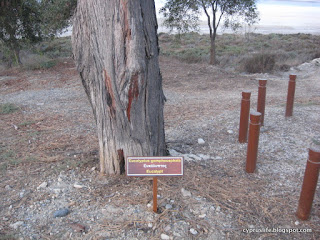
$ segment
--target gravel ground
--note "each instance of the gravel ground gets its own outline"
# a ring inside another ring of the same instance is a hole
[[[318,185],[309,221],[301,221],[295,216],[309,147],[320,143],[320,110],[319,59],[299,66],[287,73],[261,74],[253,75],[230,73],[216,67],[200,64],[187,64],[168,58],[160,58],[167,101],[165,107],[165,121],[166,139],[170,155],[185,156],[185,176],[159,179],[159,214],[152,213],[152,182],[150,178],[105,177],[98,174],[97,143],[94,123],[90,107],[70,59],[62,65],[47,71],[22,72],[16,71],[0,73],[0,103],[13,103],[19,106],[20,111],[0,116],[1,138],[0,218],[0,235],[15,239],[320,239],[320,193]],[[247,145],[238,143],[238,132],[241,91],[248,90],[252,92],[251,108],[255,110],[257,95],[257,81],[260,77],[268,79],[265,124],[261,129],[257,167],[253,175],[244,172]],[[288,77],[289,73],[297,73],[297,83],[294,116],[286,119],[284,115]],[[311,229],[312,233],[251,232],[267,229],[282,231],[286,229]],[[57,210],[66,208],[70,211],[65,217],[54,217]],[[204,141],[199,145],[199,138]]]

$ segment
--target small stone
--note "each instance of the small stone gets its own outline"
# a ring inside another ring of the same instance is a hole
[[[197,230],[196,230],[192,228],[191,227],[190,232],[191,234],[196,235],[198,234]]]
[[[187,190],[186,191],[183,187],[181,190],[181,192],[184,198],[185,197],[191,197],[191,192]]]
[[[199,218],[205,218],[206,216],[206,214],[203,214],[199,215]]]
[[[58,195],[59,194],[63,191],[60,189],[53,189],[53,192]]]
[[[202,138],[198,138],[198,144],[205,144],[205,142]]]
[[[167,225],[164,229],[165,232],[169,232],[171,230],[171,226],[169,225]]]
[[[44,188],[45,188],[49,185],[48,184],[47,182],[44,182],[40,184],[37,188],[38,190]]]
[[[153,226],[153,224],[152,223],[148,223],[147,227],[148,225],[148,228],[152,228]]]
[[[150,204],[149,202],[147,205],[148,208],[151,208],[152,206],[151,202]]]
[[[96,167],[92,167],[91,170],[91,171],[95,171],[96,169]]]
[[[176,201],[174,200],[170,200],[170,203],[174,203]]]
[[[220,212],[221,209],[220,206],[217,206],[216,211],[219,212]]]
[[[299,220],[298,222],[297,220],[295,223],[296,226],[300,224]]]
[[[217,160],[222,160],[223,158],[219,156],[218,156],[213,159]]]
[[[80,189],[84,187],[85,186],[83,186],[79,184],[76,183],[72,186],[74,186],[74,188]]]
[[[165,208],[168,209],[172,209],[172,205],[170,204],[166,204]]]
[[[11,190],[12,189],[10,185],[6,185],[5,188],[7,190]]]
[[[169,236],[165,234],[161,234],[161,239],[164,240],[170,240],[170,237]]]
[[[234,133],[233,130],[228,130],[228,132],[227,130],[228,134],[233,134]]]
[[[60,209],[54,212],[54,217],[63,217],[69,214],[70,212],[71,211],[67,208],[62,208],[64,209]]]
[[[15,223],[9,225],[10,227],[16,230],[17,229],[25,223],[23,221],[19,221]]]
[[[25,194],[25,190],[23,190],[19,193],[19,197],[22,198],[23,198]]]
[[[10,211],[13,207],[11,204],[9,207],[9,209]]]

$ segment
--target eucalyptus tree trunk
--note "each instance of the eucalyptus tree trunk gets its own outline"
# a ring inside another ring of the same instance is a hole
[[[76,65],[93,110],[97,126],[100,155],[100,172],[108,174],[120,174],[124,172],[124,159],[128,156],[160,156],[165,154],[165,141],[163,112],[164,96],[162,88],[162,78],[160,72],[158,60],[159,51],[157,33],[157,23],[154,2],[153,0],[78,0],[73,29],[72,40],[74,57]]]

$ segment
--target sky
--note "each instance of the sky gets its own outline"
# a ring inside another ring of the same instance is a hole
[[[269,33],[270,31],[282,33],[293,33],[300,32],[320,34],[320,1],[304,0],[290,0],[292,1],[284,0],[258,0],[257,3],[258,10],[260,14],[260,21],[257,27],[259,29],[258,32]],[[155,0],[157,11],[165,4],[165,0]],[[205,15],[201,18],[205,21]]]

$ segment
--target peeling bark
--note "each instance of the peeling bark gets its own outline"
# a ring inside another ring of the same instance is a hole
[[[165,142],[163,116],[164,97],[162,87],[162,78],[160,72],[158,60],[159,50],[158,46],[157,29],[154,1],[136,0],[78,0],[78,4],[74,22],[72,39],[74,58],[84,87],[92,107],[97,126],[100,154],[100,172],[108,174],[119,174],[123,172],[123,162],[126,156],[160,156],[165,154]]]

